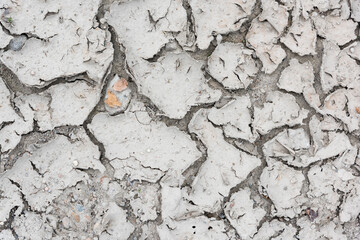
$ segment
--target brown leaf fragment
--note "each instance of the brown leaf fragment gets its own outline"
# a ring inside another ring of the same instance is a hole
[[[110,107],[120,107],[122,104],[121,103],[116,96],[112,91],[108,90],[107,93],[108,97],[105,100],[105,104],[106,104]]]
[[[120,92],[127,88],[128,87],[128,83],[126,79],[124,78],[119,79],[113,86],[113,89],[118,92]]]
[[[72,211],[72,215],[74,219],[76,222],[80,222],[80,216],[76,214],[73,212]]]
[[[358,107],[355,108],[355,109],[358,114],[360,114],[360,106]]]

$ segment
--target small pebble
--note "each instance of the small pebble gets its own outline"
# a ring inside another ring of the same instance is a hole
[[[9,46],[11,50],[16,51],[17,51],[21,50],[25,43],[27,39],[27,37],[23,35],[19,35],[21,36],[17,36],[13,38],[10,42]]]
[[[106,20],[105,18],[101,18],[100,21],[101,24],[103,24],[107,21]]]
[[[355,53],[353,52],[355,51],[353,47],[351,47],[350,50],[351,53]]]
[[[84,211],[84,207],[82,205],[78,204],[77,206],[76,204],[76,208],[78,212],[83,212]]]
[[[78,164],[78,161],[73,161],[73,164],[75,167],[78,166],[79,162]]]
[[[69,228],[70,226],[70,219],[68,217],[64,217],[62,220],[62,225],[63,223],[64,228]]]
[[[292,178],[291,181],[292,185],[293,184],[297,182],[297,179],[296,178]]]

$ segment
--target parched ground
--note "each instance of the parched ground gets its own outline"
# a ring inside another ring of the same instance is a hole
[[[93,240],[268,240],[355,240],[360,238],[360,46],[359,42],[360,0],[62,0],[0,0],[0,240]]]

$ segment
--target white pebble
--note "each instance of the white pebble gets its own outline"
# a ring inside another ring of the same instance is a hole
[[[101,18],[100,21],[101,24],[103,24],[107,21],[106,20],[105,18]]]

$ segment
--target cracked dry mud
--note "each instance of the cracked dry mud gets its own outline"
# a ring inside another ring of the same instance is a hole
[[[282,240],[355,240],[360,238],[360,42],[359,34],[360,0],[80,0],[0,0],[0,240],[68,240],[223,240]]]

